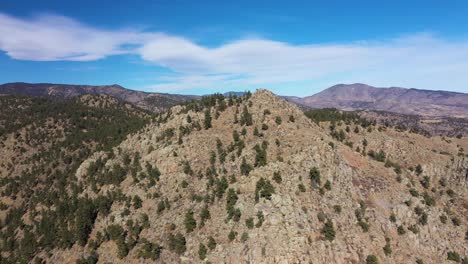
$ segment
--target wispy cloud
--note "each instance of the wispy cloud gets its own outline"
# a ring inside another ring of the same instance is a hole
[[[48,61],[58,60],[79,61],[91,61],[114,55],[129,54],[136,54],[144,60],[169,69],[175,74],[159,78],[158,83],[147,86],[160,91],[180,91],[199,88],[216,90],[217,87],[232,88],[275,85],[296,82],[324,83],[324,80],[349,82],[356,81],[369,81],[373,84],[393,83],[424,88],[430,87],[447,88],[441,86],[450,81],[460,89],[468,88],[468,40],[449,41],[430,34],[415,34],[392,39],[363,41],[348,43],[297,45],[257,37],[242,39],[212,48],[205,47],[181,36],[176,36],[155,32],[144,32],[130,29],[114,30],[104,30],[91,27],[65,17],[55,16],[41,16],[28,20],[16,18],[0,13],[0,35],[5,37],[0,38],[0,49],[13,58],[23,60]]]
[[[0,13],[0,49],[6,52],[7,55],[15,59],[39,61],[54,61],[58,60],[75,61],[87,61],[100,59],[112,55],[124,54],[133,51],[126,46],[137,44],[142,44],[146,36],[140,33],[127,30],[112,31],[99,30],[82,24],[76,21],[66,17],[51,15],[43,15],[35,17],[29,20],[20,19]]]

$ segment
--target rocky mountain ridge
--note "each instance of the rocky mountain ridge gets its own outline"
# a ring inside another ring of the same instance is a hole
[[[90,196],[118,189],[134,202],[128,204],[117,202],[112,206],[109,216],[97,218],[89,239],[98,243],[95,253],[102,262],[123,263],[144,261],[145,243],[139,242],[130,250],[132,236],[127,222],[139,223],[141,214],[147,215],[148,224],[139,234],[139,241],[150,241],[147,248],[161,247],[155,260],[162,262],[193,263],[207,261],[214,263],[361,263],[375,259],[383,263],[404,263],[420,261],[427,263],[441,263],[454,253],[466,256],[466,177],[468,165],[466,154],[456,155],[467,140],[455,139],[457,144],[448,143],[442,139],[431,139],[378,127],[348,123],[358,128],[356,132],[344,132],[344,138],[339,137],[347,124],[335,124],[332,131],[306,118],[300,109],[264,89],[233,102],[220,98],[207,103],[204,109],[176,106],[161,117],[164,122],[151,124],[126,140],[112,153],[97,153],[77,170],[77,177],[85,186],[117,164],[124,166],[126,159],[142,168],[135,178],[128,175],[119,185],[98,185],[97,191],[87,187],[85,193]],[[73,247],[69,250],[55,252],[50,259],[54,262],[64,262],[72,256],[88,256],[89,249]],[[126,234],[115,240],[104,240],[100,238],[109,225],[122,226]],[[148,177],[156,168],[159,175],[154,183]],[[94,175],[89,173],[99,159],[101,166]],[[135,200],[142,202],[134,206]]]

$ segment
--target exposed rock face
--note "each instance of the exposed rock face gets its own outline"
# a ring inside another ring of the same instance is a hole
[[[302,98],[292,97],[288,99],[294,102],[314,108],[335,108],[343,110],[357,110],[364,109],[384,111],[415,115],[438,116],[461,117],[468,118],[468,94],[462,93],[401,88],[397,87],[385,88],[378,88],[363,84],[358,83],[349,85],[341,84],[336,85],[314,95]]]
[[[128,138],[112,154],[97,153],[80,167],[77,177],[84,185],[91,176],[85,173],[87,167],[101,157],[107,169],[121,163],[129,156],[141,165],[143,173],[147,173],[146,164],[157,167],[161,174],[156,184],[150,187],[145,176],[136,182],[129,174],[121,184],[100,186],[97,190],[87,189],[87,196],[118,189],[128,197],[139,196],[142,200],[142,208],[134,208],[122,202],[114,202],[109,216],[97,218],[91,235],[93,239],[111,223],[123,226],[130,219],[138,223],[141,213],[148,214],[149,224],[139,236],[163,246],[158,263],[198,263],[200,243],[208,247],[209,237],[215,238],[216,246],[207,250],[206,259],[212,263],[364,263],[368,255],[374,255],[383,263],[414,263],[418,257],[426,263],[444,263],[450,250],[464,256],[468,255],[468,247],[465,236],[467,229],[467,158],[456,154],[461,146],[468,146],[466,138],[454,139],[450,143],[441,138],[426,138],[418,135],[374,128],[370,131],[362,128],[357,133],[349,132],[347,139],[363,149],[385,151],[389,160],[402,166],[400,174],[336,140],[329,135],[328,130],[314,123],[305,116],[299,108],[277,97],[267,90],[259,90],[249,98],[236,102],[224,109],[219,102],[209,110],[212,118],[211,127],[203,128],[207,112],[197,112],[178,106],[162,116],[168,122],[154,123]],[[96,249],[100,263],[139,263],[152,261],[139,258],[140,242],[123,258],[118,257],[115,241],[103,241]],[[87,255],[92,250],[74,245],[72,249],[55,251],[49,259],[53,262],[73,262],[76,258]],[[180,233],[185,237],[186,250],[179,254],[171,249],[169,236]],[[435,205],[427,205],[421,197],[413,197],[408,190],[412,188],[435,199]],[[186,214],[191,211],[197,224],[192,231],[187,229]],[[241,169],[243,159],[254,168],[247,176]],[[253,124],[243,124],[244,108],[251,114]],[[332,236],[323,230],[329,220],[336,234]],[[430,185],[427,190],[419,183],[423,176],[429,177]],[[314,166],[319,171],[320,179],[311,180],[311,170]],[[427,214],[425,222],[421,223],[421,212],[415,213],[418,206]],[[210,212],[203,225],[201,213],[205,207]],[[417,165],[421,164],[422,171],[419,175],[410,169]],[[383,248],[388,243],[392,254],[385,255]],[[158,205],[165,201],[171,206],[161,210]],[[264,191],[259,186],[273,186],[274,191]],[[439,220],[443,214],[449,219],[445,225]],[[398,234],[398,226],[404,227],[405,234]],[[266,160],[257,153],[266,150]],[[459,225],[452,224],[453,217],[459,219]],[[418,231],[411,232],[408,227],[417,227]],[[450,189],[455,193],[450,196],[445,193]],[[262,179],[269,182],[264,185],[259,184]],[[239,139],[232,138],[235,130]],[[368,141],[365,146],[361,143],[364,138]],[[439,183],[442,179],[446,181],[442,187]],[[227,186],[221,188],[223,180]]]

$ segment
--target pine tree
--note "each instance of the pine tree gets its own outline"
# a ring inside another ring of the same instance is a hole
[[[204,117],[205,117],[204,120],[204,128],[207,129],[211,128],[212,127],[211,120],[212,122],[211,112],[211,108],[209,108],[205,110]]]

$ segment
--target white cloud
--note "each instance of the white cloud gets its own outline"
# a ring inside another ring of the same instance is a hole
[[[135,54],[147,61],[166,68],[175,73],[167,77],[160,77],[157,84],[147,86],[155,90],[169,92],[200,88],[216,90],[255,88],[259,86],[276,88],[299,82],[308,85],[329,83],[364,82],[382,86],[391,85],[458,90],[468,92],[468,40],[448,41],[429,34],[417,34],[393,39],[356,42],[340,44],[295,45],[284,42],[258,38],[242,39],[212,48],[201,46],[186,38],[155,32],[145,32],[134,30],[104,30],[93,28],[65,17],[55,16],[40,16],[29,20],[19,19],[0,13],[0,49],[12,58],[24,60],[49,61],[57,60],[84,61],[101,59],[112,55]]]
[[[133,44],[141,44],[143,40],[144,36],[136,32],[128,31],[106,31],[92,28],[65,17],[48,15],[38,16],[30,20],[24,20],[16,18],[0,13],[0,49],[6,52],[9,57],[22,60],[45,61],[67,60],[68,61],[87,61],[100,59],[112,55],[128,53],[132,51],[123,46]]]
[[[276,86],[293,82],[323,83],[323,79],[331,79],[331,84],[339,82],[369,82],[376,85],[397,85],[424,88],[455,89],[447,86],[453,83],[462,91],[463,85],[468,88],[468,77],[464,77],[468,71],[468,42],[448,42],[426,34],[421,34],[407,37],[382,41],[343,44],[305,45],[292,45],[285,43],[259,39],[242,40],[212,49],[201,47],[186,40],[177,40],[189,47],[189,54],[185,53],[177,44],[173,46],[175,51],[165,55],[163,49],[153,49],[151,42],[141,50],[145,59],[167,67],[182,74],[171,82],[151,86],[156,90],[180,90],[199,87],[242,87]],[[233,76],[244,76],[240,79],[232,79]]]

